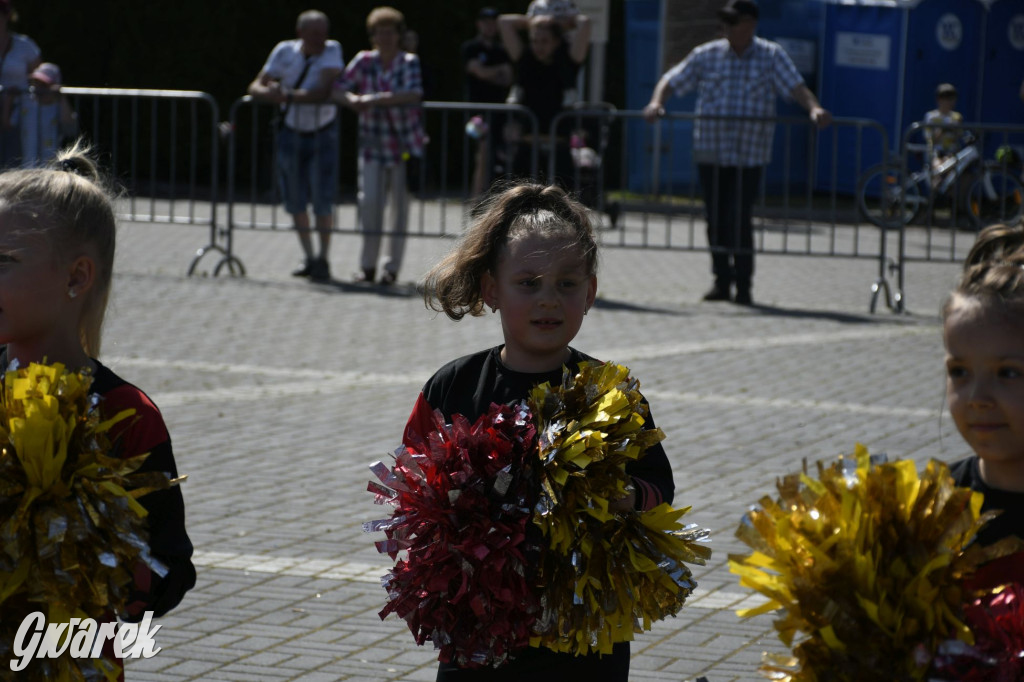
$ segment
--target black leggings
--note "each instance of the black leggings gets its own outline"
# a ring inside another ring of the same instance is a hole
[[[718,286],[727,287],[734,282],[741,288],[749,288],[754,270],[752,207],[759,190],[763,166],[748,167],[720,166],[709,164],[697,164],[707,216],[708,242],[711,249],[713,273]]]
[[[540,648],[529,648],[520,653],[515,659],[498,668],[460,669],[452,665],[440,663],[436,682],[568,682],[579,680],[590,682],[628,682],[630,657],[629,642],[614,644],[612,654],[602,656],[595,654],[584,656],[575,656]]]

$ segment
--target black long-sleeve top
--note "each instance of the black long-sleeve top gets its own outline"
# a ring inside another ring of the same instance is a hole
[[[178,486],[144,495],[138,502],[147,510],[150,553],[168,568],[167,574],[162,578],[141,564],[136,569],[127,613],[118,615],[125,621],[139,621],[146,611],[152,611],[155,618],[161,616],[179,604],[185,593],[195,585],[196,572],[192,562],[193,546],[186,531],[183,496]],[[169,434],[159,409],[142,390],[126,381],[97,360],[93,359],[96,366],[90,392],[101,396],[99,408],[104,418],[111,418],[125,409],[134,409],[136,414],[113,427],[110,434],[114,445],[113,456],[126,459],[150,453],[138,472],[156,471],[163,472],[173,478],[178,476]],[[0,373],[8,367],[7,348],[0,345]]]
[[[544,382],[561,384],[562,369],[541,373],[525,373],[511,370],[500,361],[500,346],[457,359],[443,366],[427,381],[408,420],[406,431],[427,433],[435,428],[431,416],[435,409],[439,409],[450,424],[453,414],[461,414],[472,423],[488,411],[492,403],[511,405],[527,398],[532,388]],[[437,682],[562,682],[579,679],[627,682],[629,670],[629,642],[614,644],[612,654],[575,656],[542,648],[527,648],[498,668],[462,669],[451,663],[440,663]],[[646,510],[673,499],[674,489],[671,467],[661,443],[651,447],[643,457],[627,464],[626,471],[632,478],[636,489],[636,509]],[[578,372],[581,361],[600,362],[572,348],[568,365],[571,372]],[[649,415],[644,424],[644,428],[657,428]]]
[[[409,426],[418,426],[421,433],[431,430],[430,413],[438,408],[450,423],[453,414],[461,414],[471,422],[488,411],[492,403],[511,405],[527,398],[533,387],[546,382],[556,385],[561,383],[562,369],[541,373],[525,373],[511,370],[502,363],[500,357],[501,346],[456,359],[440,368],[423,388],[421,398],[409,419]],[[637,493],[636,509],[649,510],[663,502],[673,502],[674,484],[671,467],[663,447],[659,442],[650,448],[643,457],[627,464],[626,471],[633,479]],[[570,347],[570,359],[567,365],[572,372],[578,372],[580,362],[601,363],[597,360]],[[656,429],[653,417],[648,415],[643,428]]]

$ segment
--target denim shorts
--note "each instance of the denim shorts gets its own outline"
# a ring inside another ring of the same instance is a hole
[[[317,132],[303,133],[282,126],[277,133],[277,163],[279,183],[285,209],[290,215],[305,213],[309,203],[313,204],[313,211],[316,216],[332,215],[336,187],[338,183],[338,157],[339,145],[337,120]]]

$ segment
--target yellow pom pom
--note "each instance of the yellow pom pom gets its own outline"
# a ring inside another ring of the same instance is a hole
[[[678,521],[689,509],[673,509],[666,503],[648,512],[614,512],[610,504],[626,496],[631,481],[624,468],[665,437],[659,429],[643,429],[648,412],[637,382],[622,365],[582,363],[576,376],[565,371],[561,386],[540,385],[530,395],[530,406],[538,421],[541,493],[533,518],[545,536],[547,547],[539,571],[542,609],[531,644],[577,655],[595,652],[611,653],[614,643],[632,640],[634,634],[650,629],[652,622],[676,614],[696,585],[684,563],[704,564],[711,550],[701,544],[708,532]]]
[[[817,478],[805,471],[778,481],[778,498],[765,497],[743,520],[736,535],[755,551],[749,555],[730,555],[730,570],[740,576],[740,584],[769,598],[762,607],[737,612],[742,618],[780,609],[775,626],[781,640],[789,646],[800,635],[787,678],[777,660],[761,668],[776,679],[807,680],[924,679],[927,660],[914,655],[918,650],[931,651],[952,632],[970,637],[957,615],[961,599],[960,577],[982,560],[983,552],[967,546],[990,515],[980,515],[981,494],[955,486],[946,465],[933,459],[919,476],[913,461],[876,462],[859,443],[852,457],[841,456],[834,464],[817,463]]]
[[[34,364],[5,373],[0,411],[0,486],[0,638],[14,642],[15,631],[27,614],[46,603],[50,622],[67,622],[71,617],[103,619],[123,609],[136,565],[143,561],[159,573],[163,568],[142,549],[148,546],[144,508],[134,499],[148,491],[168,487],[171,483],[161,472],[135,473],[147,455],[126,459],[116,457],[108,434],[110,427],[135,413],[129,409],[102,423],[89,390],[93,379],[87,372],[69,372],[60,364]],[[115,668],[102,659],[35,660],[26,672],[41,679],[99,679],[99,675],[116,674]]]

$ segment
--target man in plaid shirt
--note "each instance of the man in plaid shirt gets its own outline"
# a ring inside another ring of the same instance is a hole
[[[688,56],[661,77],[643,114],[650,123],[665,115],[664,104],[670,91],[680,96],[696,89],[698,96],[693,145],[707,215],[709,244],[715,283],[703,298],[709,301],[731,300],[731,286],[736,286],[735,302],[746,305],[752,304],[751,289],[754,262],[751,212],[764,168],[770,160],[777,95],[791,97],[809,112],[811,120],[820,127],[828,126],[832,118],[806,86],[796,67],[779,44],[755,36],[759,9],[755,0],[729,0],[719,12],[724,37],[698,46]]]

